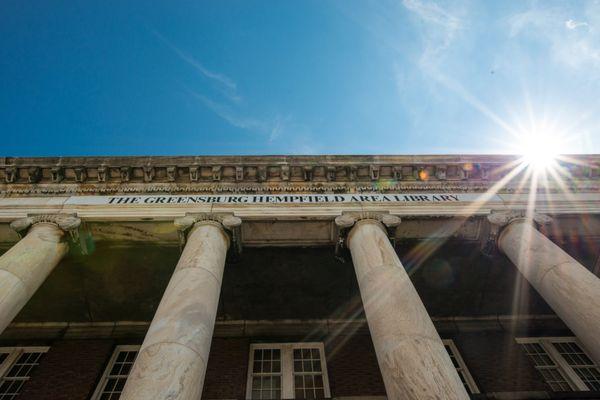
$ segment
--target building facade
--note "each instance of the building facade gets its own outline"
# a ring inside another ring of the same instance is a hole
[[[547,399],[600,398],[600,156],[580,156],[558,161],[552,170],[535,170],[515,156],[329,156],[0,158],[0,399],[319,399]]]

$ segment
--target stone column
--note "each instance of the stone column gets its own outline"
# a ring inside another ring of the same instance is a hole
[[[192,399],[197,400],[201,397],[221,288],[221,284],[226,256],[231,241],[223,228],[233,228],[241,223],[240,218],[229,216],[220,221],[206,219],[197,221],[196,217],[185,217],[175,222],[183,231],[190,227],[182,254],[163,296],[137,357],[121,396],[121,400],[159,400],[172,399],[183,400]]]
[[[384,225],[393,226],[399,223],[399,218],[384,214],[381,222],[375,219],[362,219],[355,223],[349,215],[344,215],[335,219],[339,227],[352,227],[347,238],[347,244],[351,253],[365,312],[385,386],[388,399],[469,399],[467,393],[421,300],[390,242]]]
[[[18,232],[28,232],[21,240],[0,257],[0,334],[5,329],[28,301],[68,251],[68,245],[64,239],[65,231],[76,229],[80,225],[80,220],[74,216],[52,215],[44,215],[25,218],[12,222],[10,226]]]
[[[498,236],[497,243],[499,248],[516,266],[522,274],[584,345],[595,363],[600,364],[600,279],[564,251],[534,227],[534,223],[549,223],[550,218],[537,214],[531,219],[508,214],[490,214],[489,219],[491,223],[503,228]]]

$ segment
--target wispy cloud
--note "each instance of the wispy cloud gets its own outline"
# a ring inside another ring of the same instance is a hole
[[[279,138],[291,121],[291,116],[276,115],[271,118],[257,118],[248,116],[244,114],[230,105],[212,100],[206,96],[195,91],[184,85],[185,91],[194,98],[198,100],[209,109],[232,126],[249,131],[256,132],[266,137],[269,143],[274,141]]]
[[[230,101],[239,102],[242,100],[242,96],[238,94],[237,84],[234,80],[224,74],[212,71],[207,68],[199,61],[189,54],[179,48],[158,31],[152,29],[153,34],[175,54],[182,60],[192,67],[204,77],[216,84],[219,89]]]
[[[600,68],[600,2],[588,2],[580,13],[581,17],[576,19],[573,15],[574,11],[567,7],[538,8],[535,4],[527,10],[513,15],[508,20],[509,33],[512,38],[519,36],[535,40],[539,43],[547,46],[551,57],[558,62],[574,68],[578,68],[586,66]]]
[[[455,30],[461,27],[462,23],[459,19],[441,7],[437,3],[431,2],[424,2],[420,0],[403,0],[403,6],[419,15],[423,20],[443,27],[450,30]]]
[[[181,83],[186,93],[193,97],[218,116],[232,126],[248,131],[257,133],[265,137],[270,144],[279,139],[291,125],[293,118],[288,115],[276,114],[270,117],[256,117],[244,109],[248,108],[247,102],[243,102],[243,97],[240,93],[236,81],[225,74],[211,70],[194,57],[177,46],[155,29],[151,29],[152,33],[177,56],[216,86],[218,91],[223,95],[224,99],[216,100],[193,89],[188,85]]]
[[[433,1],[411,0],[403,0],[402,5],[417,17],[422,24],[423,50],[420,59],[421,66],[427,69],[435,69],[446,51],[451,45],[455,39],[457,34],[464,26],[464,22],[458,17],[449,11]]]

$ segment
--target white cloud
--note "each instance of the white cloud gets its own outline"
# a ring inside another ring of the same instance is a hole
[[[584,22],[579,22],[572,20],[574,19],[570,19],[566,21],[565,22],[565,27],[568,29],[573,30],[578,28],[579,27],[584,26],[588,26],[588,23]]]

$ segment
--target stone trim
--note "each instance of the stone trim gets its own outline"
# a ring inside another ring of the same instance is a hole
[[[324,319],[306,320],[290,319],[286,320],[217,320],[215,324],[214,337],[273,337],[305,335],[369,335],[369,330],[365,319],[342,320],[334,319]],[[109,338],[117,339],[128,338],[143,338],[151,321],[118,321],[108,322],[12,322],[0,336],[1,342],[44,339],[52,340],[62,339]],[[562,321],[555,315],[491,315],[478,317],[432,317],[436,330],[443,336],[463,333],[484,332],[506,332],[512,335],[526,334],[531,330],[549,330],[572,335]]]

